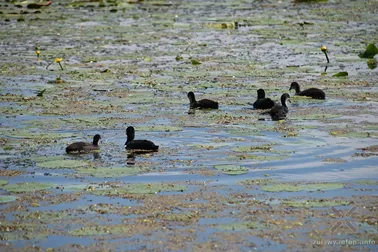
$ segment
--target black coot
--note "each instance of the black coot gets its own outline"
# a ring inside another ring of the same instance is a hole
[[[265,93],[264,89],[258,89],[257,92],[257,100],[253,103],[253,107],[256,109],[268,109],[272,108],[275,104],[270,98],[265,98]]]
[[[296,82],[292,82],[290,87],[289,91],[293,89],[295,90],[296,94],[296,95],[303,96],[311,97],[313,99],[319,99],[324,100],[325,98],[325,92],[320,89],[316,88],[311,88],[301,91],[300,92],[300,87],[298,83]]]
[[[135,136],[135,129],[131,126],[126,129],[127,139],[126,143],[125,144],[125,148],[128,150],[135,150],[154,151],[158,151],[159,146],[155,145],[152,141],[146,140],[134,140]]]
[[[218,102],[213,101],[208,99],[204,99],[197,101],[196,102],[195,96],[193,92],[189,92],[187,95],[189,99],[190,103],[190,108],[192,109],[196,108],[203,109],[218,109],[219,107],[219,106]]]
[[[290,98],[290,95],[286,93],[284,93],[281,97],[281,104],[283,105],[277,104],[269,111],[262,114],[268,114],[270,115],[272,120],[275,121],[282,120],[286,118],[286,114],[289,112],[288,108],[286,104],[286,100]]]
[[[101,137],[99,134],[96,134],[93,139],[93,141],[92,143],[86,142],[75,142],[71,144],[66,147],[66,152],[69,153],[86,153],[91,152],[97,150],[101,149],[100,148],[98,144]]]

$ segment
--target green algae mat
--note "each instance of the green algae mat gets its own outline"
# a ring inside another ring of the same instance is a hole
[[[184,1],[117,0],[67,1],[0,1],[1,45],[0,86],[0,251],[293,251],[300,250],[329,251],[377,251],[378,233],[377,207],[378,203],[378,134],[377,1],[301,1],[297,0],[277,1],[206,0]],[[266,95],[277,103],[284,92],[291,95],[287,119],[275,122],[251,105],[256,99],[256,89],[265,88]],[[159,146],[159,152],[125,151],[127,126],[136,128],[135,139],[149,139]],[[65,147],[74,142],[91,141],[96,133],[101,135],[100,151],[79,155],[65,154]],[[288,89],[294,80],[303,88],[321,88],[326,94],[326,100],[316,100],[296,95]],[[191,90],[199,99],[210,99],[219,102],[219,110],[190,110],[187,94]]]

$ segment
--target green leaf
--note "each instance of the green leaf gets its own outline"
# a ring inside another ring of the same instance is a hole
[[[342,72],[340,72],[336,74],[332,75],[332,77],[343,77],[348,76],[348,72],[344,71]]]
[[[378,48],[374,45],[376,44],[370,43],[372,44],[369,44],[366,48],[365,52],[359,54],[359,57],[362,58],[374,58],[375,55],[378,54]]]
[[[199,61],[194,59],[191,60],[192,65],[198,65],[203,64]]]
[[[378,65],[378,64],[377,60],[373,58],[374,59],[369,59],[367,62],[367,64],[370,70],[371,69],[375,69]]]

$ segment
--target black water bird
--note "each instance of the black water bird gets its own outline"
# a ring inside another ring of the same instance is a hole
[[[290,95],[286,93],[284,93],[281,97],[281,105],[279,104],[275,104],[275,105],[270,111],[262,113],[263,114],[268,114],[270,115],[272,120],[275,121],[281,120],[285,119],[288,112],[289,112],[288,108],[286,104],[286,100],[290,98]]]
[[[265,98],[265,93],[264,89],[258,89],[257,92],[257,100],[253,103],[253,107],[256,109],[268,109],[272,108],[275,104],[270,98]]]
[[[187,95],[189,99],[190,103],[190,108],[192,109],[196,108],[203,109],[218,109],[219,107],[219,106],[218,102],[213,101],[208,99],[204,99],[197,101],[196,102],[195,96],[193,92],[189,92]]]
[[[125,148],[128,150],[134,150],[153,151],[158,151],[159,146],[155,145],[152,141],[146,140],[134,140],[135,136],[135,129],[131,126],[129,126],[126,130],[127,140],[125,144]]]
[[[296,95],[310,97],[313,99],[319,99],[324,100],[325,98],[325,93],[323,90],[316,88],[311,88],[301,91],[300,92],[300,87],[298,83],[296,82],[292,82],[290,87],[289,91],[293,89],[295,90],[296,94]]]
[[[99,142],[101,138],[102,137],[98,134],[97,134],[93,137],[93,141],[92,143],[86,142],[75,142],[71,144],[66,147],[66,152],[69,153],[87,153],[98,150],[100,149]]]

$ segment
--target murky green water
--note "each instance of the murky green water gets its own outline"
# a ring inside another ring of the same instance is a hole
[[[377,213],[378,168],[377,163],[378,114],[377,69],[370,69],[366,60],[357,56],[371,43],[377,44],[378,6],[377,1],[332,1],[317,3],[299,3],[292,1],[146,1],[132,5],[125,1],[54,1],[52,5],[39,9],[29,9],[6,2],[0,3],[1,70],[0,169],[0,251],[28,251],[41,249],[53,251],[122,251],[127,250],[150,251],[216,251],[327,250],[331,248],[375,251],[378,240]],[[285,122],[274,122],[247,104],[255,101],[257,88],[264,88],[268,96],[276,100],[286,91],[292,95],[288,118]],[[131,156],[124,149],[126,126],[135,126],[137,139],[148,139],[160,146],[158,153]],[[65,147],[74,141],[91,141],[95,134],[102,134],[101,152],[76,156],[65,154]],[[215,111],[198,111],[188,115],[189,103],[186,93],[194,91],[198,99],[209,98],[220,102],[220,109]],[[292,81],[297,81],[302,88],[317,87],[327,92],[326,101],[297,98],[288,90]],[[327,46],[330,64],[319,48]],[[337,73],[347,71],[348,77],[332,77]],[[62,58],[62,71],[55,58]],[[329,247],[331,242],[338,242],[336,247]],[[36,95],[46,88],[42,96]]]

